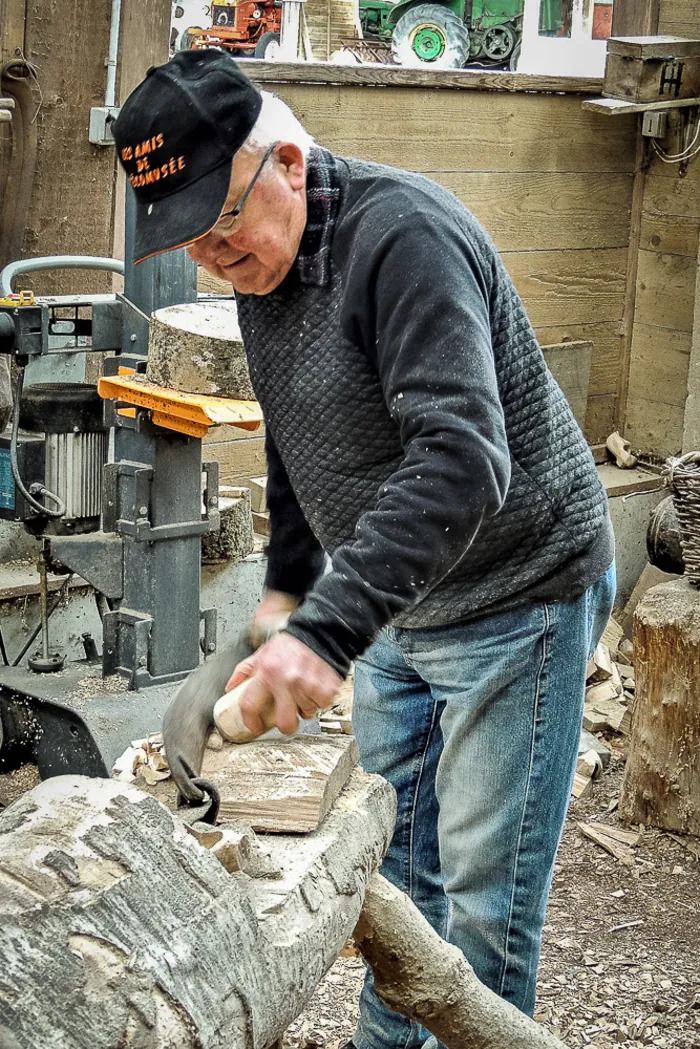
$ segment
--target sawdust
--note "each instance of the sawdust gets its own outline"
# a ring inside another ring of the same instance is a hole
[[[588,1046],[600,1049],[636,1049],[645,1045],[672,1049],[700,1049],[700,937],[697,924],[700,911],[700,841],[644,828],[631,866],[621,864],[578,830],[577,821],[619,826],[615,809],[624,763],[623,746],[617,746],[609,769],[595,783],[585,798],[572,802],[558,859],[543,939],[536,1017],[572,1048]],[[339,1049],[353,1034],[364,970],[359,958],[341,957],[321,984],[309,1006],[285,1035],[284,1045],[290,1049]]]
[[[0,809],[5,807],[39,784],[40,778],[37,765],[26,764],[11,772],[0,774]]]

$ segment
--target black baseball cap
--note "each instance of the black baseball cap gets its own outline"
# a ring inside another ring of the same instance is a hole
[[[232,158],[247,138],[262,107],[262,96],[227,53],[212,49],[180,52],[167,64],[150,68],[144,80],[128,98],[112,128],[118,155],[136,195],[136,213],[134,263],[140,262],[152,256],[182,246],[203,236],[215,225],[228,194]]]

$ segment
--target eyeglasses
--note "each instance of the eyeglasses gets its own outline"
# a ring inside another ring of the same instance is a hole
[[[248,198],[258,179],[266,163],[279,142],[274,142],[266,151],[252,179],[235,208],[221,214],[215,225],[210,232],[221,237],[229,237],[234,233],[237,227],[237,222]]]

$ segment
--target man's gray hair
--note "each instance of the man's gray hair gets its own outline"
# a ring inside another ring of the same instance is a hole
[[[314,140],[288,106],[278,97],[266,91],[262,91],[262,106],[256,122],[248,137],[241,148],[244,151],[258,153],[267,149],[276,142],[288,142],[297,146],[301,151],[305,159],[314,144]]]

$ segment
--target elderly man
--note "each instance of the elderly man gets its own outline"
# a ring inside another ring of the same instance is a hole
[[[287,734],[329,702],[355,661],[354,724],[364,767],[387,777],[397,789],[399,818],[383,871],[411,896],[436,929],[461,948],[483,982],[527,1013],[532,1013],[544,910],[576,761],[587,663],[611,609],[614,586],[613,543],[606,502],[588,447],[545,362],[518,295],[486,231],[454,196],[425,177],[334,155],[315,144],[284,104],[252,86],[229,57],[217,51],[188,52],[150,73],[125,104],[115,129],[116,145],[137,197],[136,260],[186,244],[193,259],[233,286],[252,379],[266,419],[271,532],[265,593],[256,619],[291,611],[288,626],[237,667],[228,685],[250,678],[243,703],[247,722],[259,733],[261,708],[273,703],[278,727]],[[354,1043],[359,1049],[411,1049],[425,1044],[427,1033],[382,1006],[367,981]],[[234,668],[220,656],[214,684],[188,690],[168,728],[167,751],[184,795],[191,763],[178,764],[178,721],[207,726],[215,694]]]

